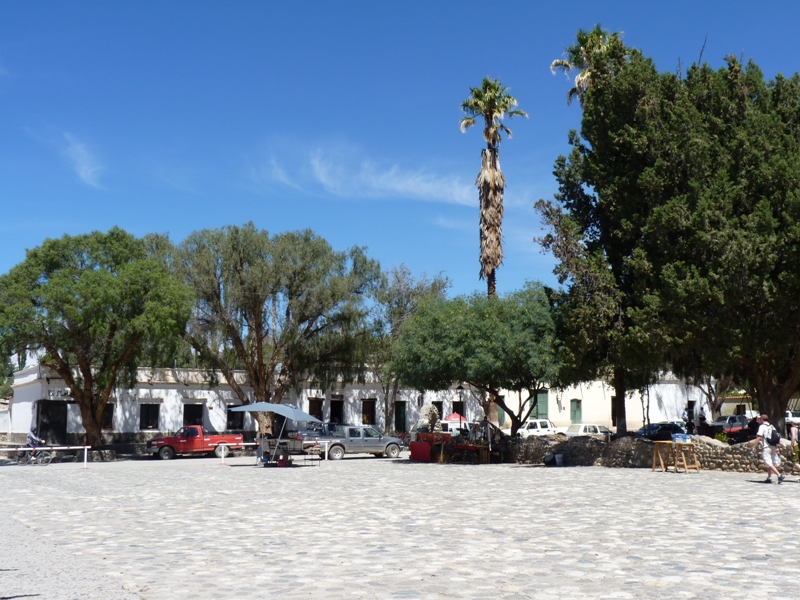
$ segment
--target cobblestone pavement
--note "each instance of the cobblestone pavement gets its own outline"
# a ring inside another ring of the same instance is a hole
[[[184,458],[172,461],[125,461],[103,464],[53,464],[47,467],[0,465],[0,483],[5,503],[0,519],[0,598],[85,599],[377,599],[678,598],[788,598],[796,595],[800,556],[798,525],[800,486],[793,477],[782,485],[763,485],[761,475],[714,472],[679,474],[610,468],[549,468],[514,465],[463,466],[356,457],[312,467],[263,469],[253,466],[254,458],[230,458],[224,467],[213,459]]]

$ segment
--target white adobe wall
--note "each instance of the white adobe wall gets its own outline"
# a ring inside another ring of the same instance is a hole
[[[604,382],[598,380],[569,387],[562,391],[552,390],[548,391],[548,417],[558,428],[571,425],[571,400],[576,399],[581,400],[581,423],[594,423],[612,427],[611,412],[611,399],[614,394],[613,388]],[[651,422],[668,421],[678,421],[690,401],[696,401],[694,418],[696,423],[701,405],[710,414],[706,401],[699,389],[679,379],[667,374],[663,380],[649,387],[649,417]],[[636,391],[626,397],[626,413],[628,430],[635,430],[643,426],[643,412],[641,395]],[[505,391],[506,401],[510,406],[519,407],[519,397],[517,393]]]
[[[15,373],[13,386],[14,396],[9,406],[9,433],[27,433],[34,424],[34,402],[42,398],[41,393],[43,379],[39,379],[39,366],[31,366]]]

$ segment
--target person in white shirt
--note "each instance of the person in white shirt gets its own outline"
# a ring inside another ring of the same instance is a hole
[[[759,427],[753,449],[754,456],[756,454],[759,444],[761,444],[762,450],[762,457],[768,469],[768,476],[765,483],[772,483],[772,473],[776,475],[779,484],[783,482],[785,476],[779,471],[780,463],[779,446],[773,446],[768,441],[774,428],[769,422],[769,418],[767,414],[761,414],[758,418]]]

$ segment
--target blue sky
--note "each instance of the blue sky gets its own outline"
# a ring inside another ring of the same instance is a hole
[[[477,192],[473,185],[483,144],[480,127],[459,132],[460,104],[485,75],[501,79],[531,118],[506,121],[515,136],[501,145],[501,164],[507,180],[504,232],[505,263],[497,273],[498,290],[507,293],[534,279],[554,286],[553,263],[531,240],[542,232],[532,204],[554,194],[553,161],[567,150],[567,131],[580,125],[580,108],[564,102],[571,81],[549,72],[549,64],[572,43],[579,28],[591,28],[598,22],[653,58],[661,71],[696,61],[707,35],[703,59],[718,67],[729,52],[755,60],[768,77],[798,70],[796,31],[800,9],[796,3],[694,2],[429,2],[341,2],[3,2],[0,11],[0,273],[8,271],[46,238],[120,226],[133,233],[168,232],[177,243],[194,230],[250,222],[273,233],[310,227],[339,249],[362,245],[387,268],[405,262],[415,274],[444,272],[452,281],[451,295],[486,289],[478,279]]]

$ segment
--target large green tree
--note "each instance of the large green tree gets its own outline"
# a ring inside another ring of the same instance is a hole
[[[648,208],[639,192],[638,178],[646,149],[619,139],[630,127],[657,77],[655,67],[638,52],[629,50],[615,37],[613,43],[595,44],[593,54],[593,63],[603,67],[592,70],[591,85],[581,92],[583,114],[581,135],[570,132],[571,153],[556,160],[554,170],[560,188],[553,201],[540,200],[536,206],[550,232],[538,241],[558,259],[556,273],[565,287],[558,298],[560,336],[565,342],[564,365],[560,379],[562,385],[601,377],[613,384],[612,415],[619,433],[627,432],[625,400],[629,390],[640,388],[650,382],[653,374],[661,365],[661,348],[644,342],[631,320],[630,312],[641,302],[642,289],[632,272],[630,261],[639,246]],[[578,47],[584,47],[579,34]]]
[[[632,262],[638,278],[648,280],[650,290],[640,311],[632,315],[644,331],[659,322],[675,369],[692,375],[698,371],[731,376],[750,390],[773,423],[782,427],[787,404],[800,387],[800,234],[800,76],[778,77],[768,82],[753,61],[745,65],[729,55],[726,66],[716,70],[706,65],[693,65],[683,80],[670,73],[661,75],[658,94],[653,94],[637,128],[648,141],[648,164],[639,177],[643,197],[655,206],[643,228],[643,252]]]
[[[115,386],[135,386],[137,366],[154,358],[144,355],[145,339],[163,339],[164,343],[151,346],[160,348],[176,344],[189,316],[190,297],[186,288],[172,280],[161,264],[149,258],[144,242],[115,227],[106,233],[101,232],[46,240],[42,245],[27,252],[25,260],[0,278],[0,332],[5,346],[22,353],[30,351],[40,354],[40,364],[53,370],[64,380],[79,408],[88,444],[97,449],[101,444],[101,427],[104,408]]]
[[[195,294],[195,306],[186,337],[203,363],[221,373],[243,403],[253,400],[280,403],[288,392],[306,378],[324,385],[350,380],[364,370],[368,333],[365,300],[379,282],[380,270],[377,262],[368,258],[362,248],[354,247],[346,252],[334,251],[326,241],[309,230],[271,235],[249,223],[241,227],[231,226],[194,232],[179,246],[175,263],[178,274]],[[233,375],[236,369],[244,369],[253,392],[252,399]]]
[[[733,383],[747,387],[776,424],[782,424],[787,403],[800,386],[800,271],[796,270],[800,254],[800,77],[778,77],[769,83],[754,63],[744,66],[730,56],[724,69],[695,64],[685,74],[658,73],[651,62],[633,50],[585,95],[581,135],[571,134],[572,153],[555,163],[560,189],[554,202],[540,202],[537,207],[552,230],[542,241],[559,259],[558,272],[566,288],[560,300],[573,366],[584,373],[604,369],[611,374],[618,397],[662,365],[696,381],[714,376],[722,388]]]
[[[470,96],[462,102],[461,108],[465,115],[460,122],[461,132],[476,124],[476,119],[482,118],[484,123],[484,138],[488,147],[482,151],[482,164],[476,182],[479,192],[480,209],[479,214],[480,250],[479,259],[481,267],[479,275],[481,279],[486,279],[488,296],[496,293],[496,270],[502,263],[503,258],[502,243],[503,197],[505,186],[505,178],[501,170],[499,160],[499,147],[502,140],[501,133],[505,132],[510,139],[513,132],[501,122],[507,114],[509,118],[517,116],[528,117],[524,111],[516,109],[517,101],[499,81],[488,78],[483,79],[481,88],[470,88]]]
[[[371,347],[369,355],[369,368],[381,385],[384,398],[385,432],[388,433],[393,426],[393,419],[399,385],[399,380],[393,363],[400,338],[401,327],[415,312],[424,303],[438,298],[442,300],[450,282],[446,277],[438,275],[431,278],[425,275],[419,278],[414,278],[409,268],[403,264],[390,270],[388,274],[382,278],[381,284],[376,293],[372,316],[375,330],[371,340]]]
[[[487,394],[511,417],[513,435],[536,407],[537,394],[556,381],[559,368],[558,347],[549,299],[543,287],[538,284],[528,284],[524,289],[502,296],[487,297],[481,294],[447,300],[439,299],[425,304],[403,325],[394,363],[394,367],[402,383],[419,389],[446,390],[455,383],[468,383],[471,387]],[[520,406],[511,408],[497,393],[501,388],[520,392]]]

